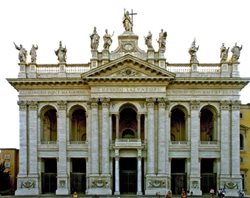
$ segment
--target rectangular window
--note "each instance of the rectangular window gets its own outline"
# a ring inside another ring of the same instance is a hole
[[[240,113],[240,118],[243,118],[243,113]]]

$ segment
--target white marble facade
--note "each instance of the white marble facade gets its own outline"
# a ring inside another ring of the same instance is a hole
[[[154,195],[158,192],[163,195],[168,189],[177,194],[182,186],[194,195],[200,195],[206,193],[208,188],[226,188],[228,195],[234,196],[241,187],[239,140],[239,134],[240,90],[248,83],[249,79],[239,78],[238,63],[228,62],[213,64],[192,63],[182,64],[167,63],[164,54],[166,49],[157,51],[151,48],[145,52],[138,47],[138,37],[130,30],[118,36],[119,46],[111,53],[107,48],[100,52],[96,49],[91,50],[92,56],[88,64],[70,64],[63,62],[52,64],[20,63],[20,71],[17,79],[7,79],[14,88],[19,92],[20,142],[20,162],[16,195],[34,195],[53,192],[58,195],[66,195],[75,191],[88,194],[124,194],[128,193]],[[76,184],[73,175],[82,175],[82,181]],[[201,180],[213,175],[212,180]],[[126,178],[131,181],[126,183]],[[206,165],[212,165],[208,169]]]

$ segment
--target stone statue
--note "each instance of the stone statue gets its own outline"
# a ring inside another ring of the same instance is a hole
[[[31,61],[31,63],[36,63],[37,54],[36,51],[38,48],[37,44],[36,46],[34,45],[32,45],[32,47],[30,51]]]
[[[229,48],[230,47],[226,48],[223,42],[222,45],[220,49],[220,59],[221,57],[220,63],[226,63],[227,61]]]
[[[243,46],[241,44],[241,47],[238,46],[236,42],[235,44],[231,50],[232,54],[231,62],[234,63],[240,63],[238,62],[240,55],[240,51],[241,51]]]
[[[147,36],[145,38],[145,44],[147,45],[148,49],[153,49],[152,42],[152,33],[149,31]]]
[[[125,31],[127,31],[132,32],[133,30],[133,22],[129,15],[130,15],[128,11],[125,11],[124,14],[123,21],[123,25],[125,29]]]
[[[97,49],[99,45],[99,41],[100,37],[97,33],[96,27],[95,26],[93,32],[90,36],[91,40],[91,49],[93,50],[97,50]]]
[[[161,32],[159,34],[159,38],[157,42],[158,42],[159,46],[159,50],[161,50],[165,51],[166,47],[166,44],[167,32],[163,32],[163,29],[161,29]]]
[[[103,36],[104,44],[103,46],[104,50],[109,50],[110,45],[111,47],[112,41],[112,37],[114,33],[111,35],[109,34],[107,28],[105,31],[105,35]]]
[[[15,48],[18,50],[19,50],[19,55],[18,56],[20,63],[26,63],[27,57],[27,51],[22,45],[21,43],[20,46],[17,46],[14,41]]]
[[[189,49],[189,54],[191,55],[190,62],[191,63],[199,63],[197,59],[197,55],[196,54],[199,48],[199,47],[200,46],[196,47],[196,42],[194,38],[194,42],[193,40],[191,47]]]
[[[59,63],[65,63],[66,61],[66,55],[67,51],[66,46],[64,47],[62,47],[62,41],[60,41],[59,43],[59,47],[56,51],[55,49],[55,54],[57,55]]]

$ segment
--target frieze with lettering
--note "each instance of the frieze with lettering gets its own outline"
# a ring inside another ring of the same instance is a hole
[[[48,95],[56,95],[54,96],[59,95],[86,95],[87,93],[87,91],[85,90],[20,90],[20,95],[39,95],[39,96],[43,95],[47,96]]]
[[[164,87],[92,87],[92,92],[98,92],[102,93],[104,92],[113,93],[111,92],[120,93],[127,93],[131,92],[131,93],[135,92],[139,93],[148,92],[158,93],[159,92],[166,92],[166,88]]]

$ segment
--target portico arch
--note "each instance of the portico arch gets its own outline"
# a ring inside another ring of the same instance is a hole
[[[86,117],[86,113],[85,109],[82,106],[76,105],[72,107],[69,112],[70,122],[70,141],[73,142],[86,141],[86,132],[87,126]]]
[[[211,105],[207,105],[202,108],[200,112],[200,141],[213,141],[217,140],[217,113],[216,109],[212,106]]]
[[[57,111],[54,107],[50,105],[47,105],[43,107],[40,112],[41,124],[41,142],[44,143],[52,142],[57,141]]]
[[[119,111],[119,131],[119,137],[124,138],[137,138],[138,136],[138,125],[137,114],[137,110],[134,105],[132,105],[128,103],[122,106]]]
[[[171,111],[171,141],[186,141],[187,139],[187,132],[186,130],[187,128],[186,123],[187,113],[186,108],[180,105],[176,105],[178,106],[173,107]]]

